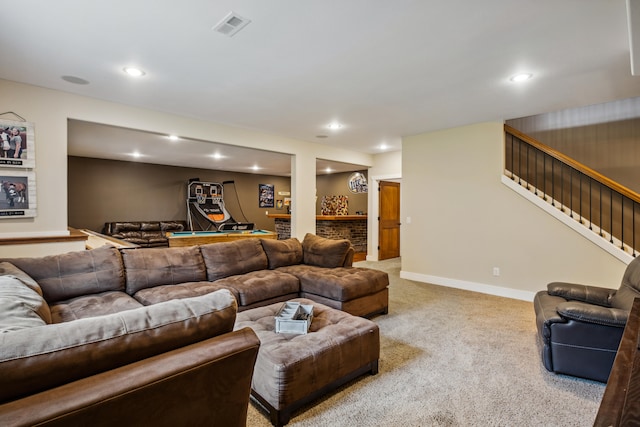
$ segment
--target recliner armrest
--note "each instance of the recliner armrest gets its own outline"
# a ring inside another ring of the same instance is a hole
[[[608,288],[586,285],[562,282],[552,282],[547,285],[548,294],[550,295],[562,297],[570,301],[580,301],[605,307],[610,307],[611,305],[610,300],[617,290]]]
[[[578,301],[569,301],[558,304],[556,308],[559,315],[565,318],[583,322],[623,328],[626,324],[629,313],[625,310],[600,306]]]

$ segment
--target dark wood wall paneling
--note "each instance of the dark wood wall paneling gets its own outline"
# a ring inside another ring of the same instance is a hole
[[[640,110],[640,97],[626,100],[516,119],[506,121],[507,124],[574,159],[635,192],[640,193],[640,118],[634,118]]]

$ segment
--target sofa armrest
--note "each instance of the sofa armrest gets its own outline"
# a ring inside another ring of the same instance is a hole
[[[580,301],[605,307],[610,307],[610,300],[617,290],[608,288],[586,285],[562,282],[552,282],[547,285],[547,288],[549,295],[558,296],[570,301]]]
[[[38,425],[57,426],[80,425],[102,426],[127,425],[152,425],[157,426],[200,425],[245,426],[252,374],[260,343],[252,329],[245,328],[184,347],[14,401],[0,405],[0,425],[23,426]]]
[[[628,317],[628,312],[624,310],[620,309],[605,307],[577,301],[569,301],[558,304],[556,308],[558,314],[564,318],[584,322],[615,327],[624,328]]]
[[[345,267],[352,267],[355,253],[355,250],[352,245],[347,251],[344,262],[342,266]]]

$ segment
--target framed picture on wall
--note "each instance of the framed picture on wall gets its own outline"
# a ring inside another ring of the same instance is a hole
[[[268,184],[259,184],[259,208],[274,208],[274,185]]]
[[[36,217],[36,191],[35,172],[29,172],[6,170],[0,170],[0,220],[21,217]]]
[[[35,168],[35,139],[34,124],[29,122],[0,119],[0,168]]]

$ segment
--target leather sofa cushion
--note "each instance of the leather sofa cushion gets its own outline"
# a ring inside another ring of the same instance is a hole
[[[190,282],[173,285],[163,285],[150,288],[142,289],[132,296],[143,305],[150,305],[155,304],[173,299],[180,299],[198,296],[213,292],[220,289],[228,289],[237,301],[238,297],[237,290],[214,283],[206,281]]]
[[[83,295],[112,291],[124,291],[124,273],[121,256],[117,249],[109,246],[102,246],[95,249],[67,253],[37,258],[21,258],[5,259],[33,278],[38,284],[42,290],[45,300],[50,304]]]
[[[3,274],[0,278],[0,334],[16,331],[23,329],[46,325],[51,322],[51,316],[48,305],[42,296],[19,280],[13,276]]]
[[[81,296],[71,299],[55,303],[50,306],[52,323],[60,323],[85,318],[111,314],[142,307],[142,304],[137,301],[126,293],[119,291],[109,291],[104,293]]]
[[[243,239],[230,242],[213,243],[199,246],[206,266],[207,274],[207,280],[212,282],[225,277],[247,273],[268,268],[268,260],[259,239]]]
[[[305,265],[281,267],[277,270],[297,277],[300,281],[301,292],[322,296],[337,301],[348,301],[381,291],[389,286],[388,273],[378,270],[365,268],[347,267],[327,268]]]
[[[350,241],[346,239],[336,240],[326,238],[309,233],[307,233],[304,238],[302,243],[303,251],[303,260],[304,264],[330,268],[343,266],[348,251],[351,246]]]
[[[0,335],[0,403],[29,395],[137,361],[222,334],[233,330],[237,309],[236,301],[228,290],[221,290],[198,297],[171,301],[109,315],[26,329]]]
[[[234,288],[238,295],[240,305],[245,306],[289,294],[298,294],[300,290],[300,282],[296,277],[279,271],[269,270],[260,270],[240,275],[231,276],[217,280],[215,284]]]
[[[302,245],[297,238],[284,239],[286,240],[260,239],[261,243],[268,259],[268,268],[273,269],[284,266],[294,265],[302,263],[303,259],[303,250]]]
[[[161,285],[172,285],[182,283],[206,280],[206,272],[204,262],[197,246],[191,247],[135,249],[125,249],[121,250],[126,273],[126,291],[129,295],[133,295],[140,290]]]

